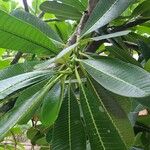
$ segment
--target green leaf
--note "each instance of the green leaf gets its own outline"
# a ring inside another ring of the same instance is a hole
[[[0,99],[3,99],[10,94],[18,90],[28,86],[36,83],[44,79],[50,75],[51,73],[48,71],[34,71],[32,72],[26,73],[12,77],[5,79],[0,81]]]
[[[16,101],[15,106],[16,107],[20,106],[20,104],[25,102],[29,100],[34,95],[44,87],[48,81],[50,79],[45,79],[47,80],[44,80],[40,82],[35,84],[36,85],[31,86],[28,88],[22,91],[20,95],[19,96]],[[26,124],[31,118],[35,113],[37,110],[36,106],[35,108],[34,106],[29,112],[28,110],[28,114],[27,112],[19,121],[18,124]],[[51,77],[50,75],[49,78]]]
[[[0,69],[3,69],[9,66],[11,61],[8,59],[4,60],[0,60]]]
[[[131,106],[131,102],[128,98],[122,97],[113,93],[110,92],[105,89],[97,83],[95,81],[93,82],[92,82],[103,104],[107,110],[107,111],[111,117],[114,123],[119,131],[122,138],[126,144],[126,145],[129,149],[133,144],[134,140],[134,132],[130,122],[128,118],[128,114],[130,111]]]
[[[82,12],[86,10],[86,7],[82,4],[83,3],[78,0],[59,0],[62,2],[65,4],[66,4],[70,5],[74,7],[80,11]]]
[[[141,51],[143,55],[143,56],[147,62],[150,58],[150,46],[142,41],[139,41],[138,44]]]
[[[55,15],[55,16],[59,18],[59,17],[63,17],[63,18],[76,20],[80,19],[80,18],[82,14],[74,7],[73,7],[70,5],[65,4],[54,1],[47,1],[43,2],[40,6],[40,9],[45,12],[51,13]]]
[[[150,58],[145,64],[144,68],[146,71],[150,72]]]
[[[76,149],[81,150],[85,150],[86,148],[86,140],[83,126],[81,122],[79,108],[76,98],[72,90],[69,85],[67,93],[64,99],[60,112],[59,116],[54,126],[53,136],[52,143],[52,150],[74,150]]]
[[[19,9],[14,10],[11,14],[12,15],[19,19],[24,21],[34,26],[49,37],[50,38],[56,41],[61,42],[62,42],[61,38],[50,28],[50,26],[37,17],[27,12],[23,11]]]
[[[3,48],[15,50],[20,50],[24,52],[40,54],[54,54],[58,52],[55,45],[54,44],[50,38],[49,38],[43,33],[41,31],[30,24],[29,24],[10,15],[1,10],[0,11],[0,19],[1,17],[0,26],[0,47]]]
[[[40,105],[44,97],[48,92],[54,85],[56,82],[61,76],[57,77],[54,76],[40,91],[33,95],[32,96],[31,98],[27,99],[22,103],[18,103],[20,104],[16,106],[18,107],[15,107],[8,113],[0,118],[0,140],[3,139],[3,138],[8,131],[18,122],[29,112],[34,108],[35,108]]]
[[[81,34],[83,36],[96,30],[97,29],[102,27],[110,22],[114,19],[121,15],[126,8],[127,10],[128,6],[135,0],[99,0],[99,1],[96,6],[89,18]]]
[[[43,103],[41,110],[41,121],[44,125],[51,126],[53,123],[54,125],[54,123],[58,116],[62,102],[62,93],[60,84],[56,84],[50,91],[46,97],[44,98]]]
[[[106,51],[107,50],[112,54],[121,60],[125,62],[127,62],[141,67],[140,63],[135,60],[130,54],[128,51],[122,48],[121,48],[114,44],[115,45],[106,47]]]
[[[141,68],[128,63],[123,62],[117,59],[104,57],[98,60],[81,60],[81,62],[84,67],[89,74],[100,84],[106,89],[116,94],[128,97],[145,97],[150,95],[150,84],[149,77],[150,79],[150,74],[143,69]]]
[[[56,56],[55,61],[57,63],[62,63],[62,64],[67,62],[70,58],[70,55],[75,48],[79,43],[76,43],[68,47],[63,50]]]
[[[131,31],[129,30],[125,30],[127,31],[122,31],[114,33],[112,33],[105,35],[100,36],[92,38],[91,39],[91,40],[96,41],[107,39],[113,38],[125,35],[129,34]]]
[[[33,61],[31,62],[26,62],[18,64],[15,64],[8,67],[2,70],[0,70],[0,80],[4,80],[4,79],[19,75],[20,74],[21,74],[33,71],[34,70],[34,66],[39,64],[39,62],[37,61]]]
[[[132,17],[142,16],[147,17],[145,16],[150,15],[149,10],[150,12],[150,1],[148,0],[146,0],[143,2],[135,8],[132,14]]]
[[[107,110],[103,104],[102,100],[101,99],[98,95],[95,88],[94,88],[92,84],[88,82],[86,85],[81,84],[80,93],[80,97],[81,105],[83,112],[85,122],[89,137],[90,144],[91,146],[91,150],[101,150],[108,149],[115,150],[119,149],[123,150],[127,150],[126,146],[121,137],[119,132]]]

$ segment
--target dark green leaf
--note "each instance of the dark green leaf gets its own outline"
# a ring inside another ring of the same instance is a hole
[[[86,148],[86,141],[83,128],[80,117],[79,107],[77,103],[77,101],[73,92],[70,88],[69,86],[68,89],[68,93],[65,97],[61,108],[59,116],[54,126],[53,138],[52,143],[52,150],[77,150],[75,149],[81,150],[85,150]]]
[[[127,149],[123,140],[120,135],[119,131],[115,125],[113,120],[107,111],[101,99],[98,95],[95,88],[94,88],[92,84],[88,82],[85,87],[82,83],[81,86],[81,104],[85,121],[88,132],[91,148],[93,150],[102,150],[106,149],[117,150],[127,150]]]
[[[62,102],[62,98],[63,98],[61,93],[62,91],[61,92],[61,88],[60,84],[56,84],[50,91],[46,97],[44,99],[43,104],[41,110],[41,121],[44,125],[51,126],[53,123],[54,125],[54,123],[58,116],[59,112]]]
[[[130,97],[145,97],[150,95],[150,82],[149,77],[150,79],[150,74],[143,69],[141,68],[128,63],[123,62],[117,59],[111,58],[107,58],[105,57],[98,60],[82,60],[81,62],[88,73],[100,84],[105,88],[119,95]]]
[[[102,27],[110,22],[114,19],[121,15],[126,8],[127,10],[128,6],[135,0],[99,0],[98,4],[97,5],[93,11],[84,28],[82,32],[82,36],[83,36],[91,32],[96,30],[97,29]]]
[[[131,101],[127,98],[119,96],[108,91],[98,84],[99,83],[94,82],[94,86],[97,91],[102,102],[107,110],[107,111],[113,120],[113,121],[115,125],[119,131],[122,138],[126,144],[129,149],[133,144],[134,140],[134,134],[133,129],[130,122],[128,118],[128,114],[130,111],[131,105]]]
[[[50,13],[55,14],[55,16],[59,17],[63,17],[63,18],[76,20],[80,19],[80,18],[82,14],[74,7],[73,7],[70,5],[65,4],[54,1],[47,1],[43,2],[40,6],[40,8],[42,11]]]

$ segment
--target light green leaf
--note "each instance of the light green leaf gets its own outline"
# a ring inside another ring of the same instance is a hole
[[[125,9],[127,9],[129,5],[133,2],[135,1],[133,0],[99,0],[99,1],[89,18],[81,34],[81,36],[83,36],[96,30],[97,29],[102,27],[110,22],[114,19],[121,15]]]
[[[9,66],[11,61],[8,59],[4,60],[0,60],[0,69],[3,69]]]
[[[63,63],[67,62],[70,58],[70,55],[74,49],[78,44],[79,43],[76,43],[68,47],[63,50],[56,56],[55,61],[57,63]]]
[[[111,117],[108,113],[107,110],[103,104],[102,100],[101,99],[98,95],[95,88],[94,88],[92,84],[88,82],[86,85],[81,84],[80,93],[81,94],[80,99],[84,117],[85,122],[89,137],[90,144],[91,146],[91,150],[102,150],[106,149],[117,150],[127,150],[127,149],[124,142],[120,135],[120,134]]]
[[[81,16],[83,14],[79,12],[77,8],[73,7],[70,5],[65,4],[54,1],[46,1],[44,2],[40,5],[40,9],[45,12],[51,13],[55,15],[55,16],[59,18],[60,17],[68,19],[79,20]]]
[[[150,79],[150,74],[143,69],[141,68],[128,63],[123,62],[117,59],[104,57],[98,60],[82,60],[81,62],[84,67],[89,74],[100,84],[106,89],[116,94],[128,97],[145,97],[150,95],[150,82],[149,77]]]
[[[60,112],[59,116],[54,126],[53,136],[52,143],[52,150],[77,150],[75,149],[82,150],[86,150],[86,140],[84,132],[84,130],[80,117],[79,107],[77,101],[77,100],[72,90],[69,85],[67,93],[64,99]]]
[[[62,92],[63,92],[65,91],[61,91],[61,88],[60,84],[56,84],[50,91],[45,98],[44,97],[43,104],[41,110],[41,122],[45,125],[49,126],[53,125],[58,116],[59,112],[62,102],[63,97]]]
[[[58,51],[55,46],[51,39],[49,38],[43,33],[41,31],[30,24],[29,24],[10,15],[1,10],[0,11],[0,19],[1,17],[0,26],[0,47],[3,48],[15,50],[21,50],[24,52],[40,54],[54,54],[58,52]]]

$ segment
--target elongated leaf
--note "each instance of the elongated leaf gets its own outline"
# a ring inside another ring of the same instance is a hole
[[[21,50],[25,52],[40,54],[52,54],[57,53],[57,50],[54,44],[51,40],[50,38],[49,38],[43,33],[39,30],[33,26],[29,24],[10,15],[1,10],[0,11],[0,19],[1,17],[0,26],[0,47],[3,48],[15,50]]]
[[[61,92],[61,88],[60,84],[56,84],[51,90],[48,94],[44,99],[43,104],[41,110],[41,121],[44,125],[51,126],[53,123],[54,125],[54,123],[58,116],[61,104],[62,104],[62,98],[63,98],[61,93],[62,91]]]
[[[127,98],[119,96],[108,91],[101,86],[97,83],[95,82],[96,81],[92,82],[99,95],[100,98],[103,104],[107,110],[107,111],[113,120],[114,123],[119,131],[122,138],[126,144],[126,145],[128,148],[128,149],[133,145],[134,139],[134,134],[133,129],[130,122],[128,118],[128,114],[130,111],[131,105],[131,101]]]
[[[40,9],[45,12],[48,12],[54,14],[56,15],[54,16],[61,17],[68,19],[73,19],[77,20],[75,19],[80,19],[80,18],[82,14],[74,7],[73,7],[70,5],[65,4],[54,1],[46,1],[44,2],[40,5]]]
[[[106,46],[106,50],[107,50],[112,54],[121,60],[127,62],[141,67],[140,63],[135,60],[130,54],[127,50],[121,48],[116,45],[111,46],[107,47]]]
[[[51,79],[49,83],[44,86],[40,91],[35,94],[30,98],[25,100],[24,103],[18,103],[20,104],[8,113],[0,118],[0,141],[8,131],[18,122],[29,112],[35,107],[36,107],[40,104],[44,97],[48,92],[52,86],[54,86],[55,83],[57,78],[55,78],[55,77]]]
[[[134,9],[133,14],[132,12],[132,17],[142,16],[147,17],[149,17],[150,13],[149,14],[150,10],[150,1],[148,0],[146,0],[144,1]]]
[[[149,77],[150,79],[150,74],[141,68],[121,61],[117,59],[109,58],[108,58],[105,57],[98,60],[82,60],[81,62],[88,73],[100,84],[105,88],[115,93],[123,96],[132,97],[145,97],[150,95],[150,82]]]
[[[10,94],[20,89],[28,86],[38,82],[41,80],[45,79],[50,73],[51,72],[45,71],[33,71],[35,72],[31,72],[19,75],[9,78],[5,79],[0,81],[0,99],[3,99]]]
[[[17,99],[15,104],[15,108],[20,106],[20,104],[25,102],[29,100],[31,97],[32,99],[32,96],[42,89],[46,83],[47,83],[49,79],[46,79],[47,80],[44,80],[38,83],[33,85],[34,86],[31,86],[28,88],[22,91],[18,98]],[[20,119],[18,123],[21,124],[26,124],[31,118],[37,110],[37,109],[38,108],[34,107],[29,111],[27,112],[29,113],[27,113]],[[48,77],[50,78],[52,76]]]
[[[59,0],[62,2],[66,4],[70,5],[74,7],[80,11],[82,12],[86,10],[86,8],[82,3],[81,1],[77,0]]]
[[[135,0],[99,0],[98,4],[97,5],[93,11],[85,26],[83,30],[82,35],[83,36],[97,29],[102,27],[113,20],[114,19],[121,15],[124,10],[128,8],[128,6]]]
[[[77,150],[75,149],[81,150],[85,150],[86,148],[86,139],[84,134],[84,130],[81,122],[79,108],[78,104],[73,92],[69,86],[68,91],[68,93],[65,97],[61,108],[59,116],[54,126],[53,136],[52,143],[52,150]]]
[[[33,15],[27,12],[23,11],[19,9],[17,9],[15,10],[10,14],[18,18],[19,19],[24,21],[36,27],[37,28],[49,37],[54,40],[60,42],[62,42],[61,38],[51,29],[49,25],[44,22],[40,19]]]
[[[139,41],[138,44],[141,51],[143,55],[143,56],[147,62],[150,58],[150,46],[142,41]]]
[[[92,41],[97,41],[107,39],[113,38],[125,35],[129,34],[131,32],[128,30],[126,31],[122,31],[114,33],[109,34],[96,37],[90,39],[94,40]]]
[[[81,95],[80,99],[84,117],[86,125],[88,131],[91,148],[91,150],[102,150],[106,149],[111,150],[127,150],[127,149],[122,139],[118,130],[114,124],[114,123],[111,117],[108,113],[102,102],[102,101],[96,92],[96,91],[93,86],[89,83],[87,83],[85,87],[82,83],[80,93]]]
[[[2,70],[0,70],[0,80],[4,80],[4,79],[8,78],[21,74],[33,71],[34,70],[34,66],[40,63],[38,61],[34,61],[32,62],[26,62],[19,64],[12,65]]]

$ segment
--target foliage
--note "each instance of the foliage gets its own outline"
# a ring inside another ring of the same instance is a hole
[[[149,112],[150,106],[149,102],[150,92],[150,43],[149,35],[150,31],[150,6],[149,0],[55,0],[50,1],[38,0],[33,0],[31,8],[24,2],[26,12],[19,4],[14,1],[8,1],[0,0],[0,103],[0,141],[5,140],[7,136],[12,135],[15,137],[15,131],[11,134],[15,128],[21,125],[31,124],[26,134],[32,145],[40,145],[41,149],[64,150],[125,150],[129,149],[136,150],[150,150],[150,116]],[[4,145],[0,144],[0,150]]]

